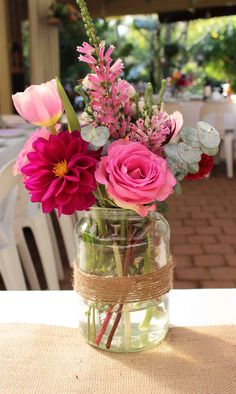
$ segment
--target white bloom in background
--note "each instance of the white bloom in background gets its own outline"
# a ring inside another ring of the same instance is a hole
[[[87,112],[84,111],[79,117],[79,121],[81,126],[84,126],[90,124],[92,121]]]
[[[144,100],[145,99],[141,98],[138,103],[138,107],[141,112],[143,112],[145,103],[144,104]]]
[[[89,79],[89,75],[91,74],[89,74],[83,79],[82,84],[83,88],[86,90],[90,90],[92,88],[92,84]]]
[[[129,99],[133,98],[136,94],[136,92],[134,88],[131,84],[129,84],[128,95]]]

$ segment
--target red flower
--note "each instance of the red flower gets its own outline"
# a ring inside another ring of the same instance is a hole
[[[184,178],[186,179],[194,180],[198,179],[201,179],[209,175],[212,170],[214,165],[214,161],[213,157],[205,154],[201,154],[201,159],[199,163],[199,170],[198,172],[194,174],[190,174],[190,173]]]
[[[27,154],[29,163],[22,168],[22,172],[26,177],[25,186],[31,195],[31,202],[42,202],[43,213],[48,213],[57,208],[59,215],[64,214],[70,215],[77,210],[87,210],[96,202],[93,192],[96,188],[96,183],[94,175],[100,152],[89,150],[87,142],[83,141],[78,131],[71,132],[67,131],[63,131],[56,135],[50,135],[49,139],[42,138],[38,138],[33,144],[34,151]]]

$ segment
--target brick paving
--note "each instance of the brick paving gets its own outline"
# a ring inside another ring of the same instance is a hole
[[[169,205],[170,209],[167,215],[167,218],[171,228],[171,247],[175,260],[176,265],[175,272],[175,288],[217,288],[236,287],[236,183],[235,179],[228,180],[222,175],[216,174],[209,179],[202,181],[187,181],[182,183],[183,189],[183,193],[179,196],[169,198]]]

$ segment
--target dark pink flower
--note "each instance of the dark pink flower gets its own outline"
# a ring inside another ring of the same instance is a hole
[[[206,154],[202,154],[201,157],[201,159],[199,163],[199,170],[198,172],[193,174],[189,173],[185,178],[185,179],[196,180],[206,178],[211,172],[214,166],[214,161],[213,157]]]
[[[43,213],[50,213],[54,208],[58,209],[58,214],[71,214],[77,210],[87,210],[96,202],[93,192],[96,188],[96,183],[94,175],[97,162],[99,158],[99,152],[88,150],[88,143],[82,140],[79,132],[75,131],[71,133],[68,131],[63,131],[56,135],[50,135],[49,139],[41,138],[37,139],[33,144],[34,151],[28,154],[29,163],[22,168],[22,173],[26,175],[25,187],[29,190],[32,202],[42,202]]]

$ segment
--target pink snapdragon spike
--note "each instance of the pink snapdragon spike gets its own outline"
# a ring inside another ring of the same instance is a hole
[[[96,183],[94,175],[100,154],[98,151],[89,150],[88,143],[82,140],[79,132],[75,131],[71,133],[68,131],[63,131],[56,135],[50,135],[48,140],[44,138],[37,139],[33,144],[33,152],[28,153],[28,157],[29,163],[22,168],[22,172],[26,177],[25,186],[31,195],[31,202],[41,202],[43,213],[48,213],[57,208],[59,216],[62,214],[72,215],[76,210],[87,210],[96,202],[93,192],[96,188]]]
[[[12,96],[13,102],[16,109],[19,114],[26,120],[30,123],[38,126],[51,127],[55,125],[61,117],[64,110],[62,102],[56,85],[56,81],[54,79],[40,85],[33,85],[29,87],[23,92],[17,93]]]
[[[129,142],[122,140],[118,140],[110,144],[107,156],[102,157],[95,175],[97,182],[105,185],[107,194],[115,203],[119,207],[133,210],[141,216],[146,216],[148,212],[156,209],[156,205],[153,201],[164,201],[173,191],[176,181],[168,167],[165,159],[151,152],[149,149],[137,142]]]
[[[135,90],[127,81],[119,79],[124,67],[123,63],[120,58],[112,64],[111,54],[114,50],[114,46],[110,46],[106,52],[105,50],[105,43],[102,42],[97,54],[94,47],[86,43],[76,49],[83,55],[79,55],[79,60],[88,63],[93,73],[88,74],[84,81],[83,85],[89,96],[90,102],[90,107],[92,108],[93,114],[91,121],[95,127],[98,126],[104,126],[108,127],[110,134],[113,138],[117,138],[124,137],[125,135],[135,111],[134,100]]]
[[[127,135],[127,139],[131,141],[135,141],[139,142],[149,148],[153,153],[159,153],[161,146],[176,138],[182,127],[183,123],[183,118],[181,113],[177,111],[170,115],[168,115],[162,108],[159,111],[158,108],[153,107],[153,113],[151,119],[148,115],[147,117],[138,119],[135,123],[130,124],[130,131]]]
[[[28,162],[29,161],[27,156],[30,152],[34,151],[33,144],[38,138],[43,138],[47,140],[48,140],[50,135],[50,131],[45,128],[41,128],[34,131],[36,132],[31,133],[29,137],[24,146],[18,155],[15,163],[13,169],[13,174],[16,175],[23,175],[22,173],[22,169]],[[25,176],[23,176],[23,181],[25,178]]]

